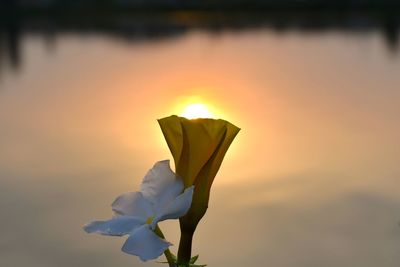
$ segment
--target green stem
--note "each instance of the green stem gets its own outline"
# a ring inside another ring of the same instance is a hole
[[[169,267],[176,267],[174,259],[172,255],[172,254],[169,249],[168,249],[164,251],[164,254],[168,262]],[[155,231],[156,234],[160,237],[164,239],[166,238],[157,224]]]
[[[181,228],[181,236],[179,246],[178,255],[178,259],[177,261],[179,266],[184,265],[182,266],[188,267],[191,257],[192,242],[193,238],[194,231],[186,231]]]
[[[169,249],[168,249],[164,251],[164,254],[168,262],[169,267],[176,267],[174,260],[172,256],[172,254]]]

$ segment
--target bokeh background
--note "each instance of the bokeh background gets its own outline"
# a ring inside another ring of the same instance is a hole
[[[107,219],[112,215],[110,205],[120,193],[137,190],[145,173],[157,160],[172,159],[156,120],[182,111],[185,105],[199,102],[208,106],[215,116],[227,119],[242,129],[229,150],[213,186],[209,209],[195,235],[193,254],[200,254],[200,262],[216,267],[268,266],[279,267],[398,267],[400,260],[400,123],[400,56],[398,52],[399,17],[391,13],[367,12],[329,12],[316,10],[304,12],[139,12],[111,14],[22,13],[1,16],[0,33],[0,266],[58,267],[161,266],[156,262],[141,263],[137,258],[120,252],[124,239],[85,234],[81,226],[94,219]],[[160,225],[177,250],[179,232],[178,221],[170,221]]]

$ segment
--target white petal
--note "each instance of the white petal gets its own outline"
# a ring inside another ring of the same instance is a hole
[[[175,180],[159,194],[159,195],[154,198],[154,211],[156,215],[161,213],[165,208],[168,205],[181,194],[182,194],[184,187],[183,181],[179,178],[175,178]]]
[[[190,186],[192,187],[187,188],[182,194],[177,197],[167,205],[165,207],[160,213],[156,214],[156,216],[153,221],[152,226],[153,229],[158,222],[161,221],[168,219],[176,219],[181,217],[186,214],[189,209],[191,205],[193,194],[194,186]]]
[[[141,192],[131,192],[120,195],[112,204],[113,211],[120,215],[124,215],[137,217],[141,218],[146,221],[149,217],[154,215],[152,204],[145,198]]]
[[[131,232],[136,228],[144,224],[145,222],[138,218],[127,216],[119,216],[107,221],[95,221],[88,224],[84,226],[84,230],[88,233],[99,233],[104,235],[117,236],[121,236],[127,234]]]
[[[149,225],[143,225],[132,232],[128,239],[126,241],[122,248],[123,252],[134,255],[139,256],[142,261],[145,261],[158,258],[158,257],[172,244],[159,237],[150,229]]]
[[[165,161],[160,161],[155,164],[152,169],[149,170],[143,180],[141,187],[141,191],[145,197],[154,202],[159,195],[171,184],[176,181],[176,176],[171,169],[169,164],[169,160],[163,160]]]

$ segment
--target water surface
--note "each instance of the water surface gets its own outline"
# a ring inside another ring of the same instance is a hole
[[[143,175],[157,160],[172,159],[155,119],[179,112],[183,105],[191,101],[203,101],[218,116],[229,120],[243,129],[229,151],[213,187],[209,211],[199,227],[194,242],[194,254],[201,253],[200,262],[219,267],[247,266],[302,267],[396,267],[400,261],[400,190],[398,184],[400,173],[400,127],[398,120],[400,113],[400,57],[390,50],[381,32],[372,27],[365,31],[346,31],[338,29],[310,32],[293,29],[283,33],[267,27],[249,27],[241,30],[223,29],[217,32],[194,27],[167,38],[151,38],[127,39],[105,32],[56,30],[44,39],[40,31],[27,30],[16,39],[3,39],[19,44],[3,51],[0,81],[0,224],[0,266],[54,267],[86,266],[141,266],[136,258],[119,252],[124,239],[84,234],[81,226],[92,219],[110,218],[111,214],[110,203],[122,192],[137,190]],[[178,223],[174,221],[160,224],[169,240],[178,245]],[[160,266],[156,262],[143,266]]]

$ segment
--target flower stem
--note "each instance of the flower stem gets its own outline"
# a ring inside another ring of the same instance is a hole
[[[194,231],[186,230],[186,231],[181,228],[181,236],[179,246],[178,254],[178,258],[177,263],[178,261],[178,266],[182,266],[189,267],[189,262],[191,258],[191,255],[192,243]]]
[[[169,267],[176,267],[174,259],[172,254],[169,249],[168,249],[164,251],[164,254],[168,262]],[[156,234],[160,237],[164,239],[166,238],[157,224],[155,231]]]
[[[164,251],[164,254],[168,262],[169,267],[176,267],[172,254],[169,249],[168,249]]]

